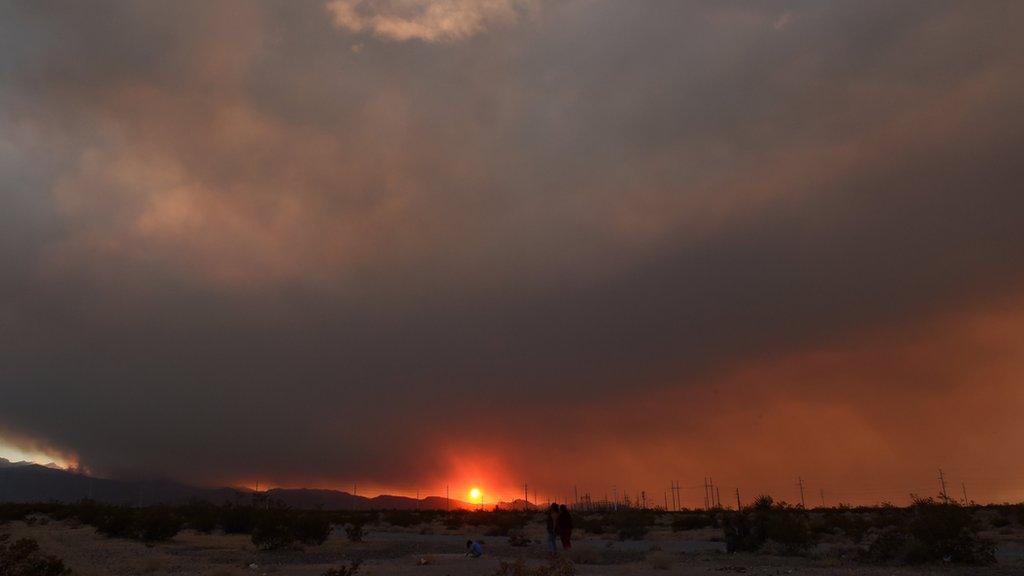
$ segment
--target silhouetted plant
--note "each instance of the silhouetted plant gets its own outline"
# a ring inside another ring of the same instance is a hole
[[[980,565],[994,563],[995,543],[979,536],[980,525],[970,510],[951,501],[938,502],[932,499],[915,499],[913,505],[902,513],[902,519],[875,531],[871,542],[863,556],[864,561],[876,563],[920,564],[934,562],[947,562]]]
[[[174,509],[166,507],[151,507],[142,509],[135,515],[134,524],[131,537],[149,543],[172,539],[181,530],[183,522]]]
[[[328,517],[318,511],[300,512],[295,518],[293,527],[295,538],[304,544],[311,545],[322,545],[329,538],[332,528]]]
[[[364,528],[364,524],[358,521],[354,521],[345,527],[346,536],[350,542],[363,542],[364,539],[367,533]]]
[[[220,518],[221,512],[220,508],[213,504],[205,501],[196,500],[192,500],[188,503],[180,508],[180,514],[187,526],[193,530],[203,533],[212,533],[216,528]]]
[[[701,513],[684,513],[674,516],[671,526],[673,532],[693,530],[714,526],[716,521],[713,516]]]
[[[0,576],[59,576],[71,572],[65,566],[62,560],[52,555],[47,555],[40,552],[39,547],[36,541],[28,538],[19,539],[12,542],[9,535],[0,535]]]
[[[221,508],[220,515],[220,523],[225,533],[230,534],[251,534],[257,522],[257,510],[251,506],[245,506],[234,504],[228,504]]]
[[[723,523],[723,531],[728,551],[757,551],[769,546],[774,547],[779,554],[796,555],[805,552],[814,542],[813,536],[808,527],[808,518],[806,510],[793,508],[783,503],[775,503],[769,495],[763,495],[754,500],[754,504],[740,512],[728,515]]]
[[[259,512],[255,525],[252,530],[251,539],[254,545],[263,550],[274,550],[284,548],[294,543],[296,539],[292,523],[293,517],[285,507],[273,507]]]

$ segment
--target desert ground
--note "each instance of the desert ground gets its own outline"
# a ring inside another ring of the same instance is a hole
[[[349,542],[342,527],[335,527],[324,545],[265,551],[256,548],[247,535],[182,531],[169,540],[149,545],[137,541],[101,536],[92,527],[70,520],[61,521],[38,517],[0,525],[0,534],[10,534],[10,539],[31,538],[38,542],[41,552],[59,557],[73,573],[88,576],[170,575],[189,574],[216,576],[319,576],[331,569],[349,565],[352,560],[360,561],[358,575],[470,576],[500,574],[502,563],[522,562],[531,575],[551,561],[546,551],[544,527],[539,522],[528,526],[520,533],[532,542],[525,546],[512,546],[506,537],[486,535],[486,526],[447,529],[440,523],[403,528],[380,523],[368,525],[364,542]],[[1024,574],[1024,529],[1017,527],[986,534],[998,542],[996,565],[983,567],[936,564],[921,566],[865,566],[844,559],[841,546],[821,546],[800,558],[748,553],[726,554],[720,530],[712,528],[674,532],[667,526],[656,526],[641,540],[622,540],[611,534],[599,536],[578,531],[572,551],[567,554],[577,575],[670,574],[727,574],[788,575],[859,574],[869,575],[918,574]],[[485,556],[475,559],[464,556],[466,539],[483,540]],[[506,573],[515,576],[514,565]]]

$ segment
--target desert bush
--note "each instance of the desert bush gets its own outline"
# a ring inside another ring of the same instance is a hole
[[[967,564],[989,564],[994,562],[995,544],[979,536],[980,527],[969,509],[953,503],[937,503],[931,499],[915,501],[909,526],[909,533],[918,544],[912,547],[908,559],[910,563],[943,560]]]
[[[228,503],[220,509],[220,523],[224,532],[228,534],[251,534],[257,522],[257,511],[254,507]]]
[[[352,542],[363,542],[367,532],[364,527],[364,524],[358,521],[354,521],[346,526],[345,529],[347,539]]]
[[[606,514],[603,521],[615,530],[620,540],[639,540],[644,538],[649,531],[650,527],[655,524],[656,516],[652,511],[638,510],[620,510]]]
[[[1010,525],[1011,522],[1009,518],[1001,514],[998,514],[990,519],[990,525],[994,528],[1002,528]]]
[[[424,523],[424,518],[417,511],[397,510],[383,512],[382,517],[383,522],[395,527],[409,527]]]
[[[343,565],[338,567],[329,569],[322,574],[322,576],[355,576],[359,571],[361,564],[361,560],[353,560],[346,566]]]
[[[169,507],[155,507],[139,509],[135,509],[122,506],[100,506],[90,518],[98,533],[111,537],[138,540],[148,543],[152,543],[171,539],[179,532],[182,526],[182,521],[175,510]]]
[[[768,548],[782,555],[798,555],[804,553],[815,541],[808,527],[807,512],[802,509],[793,508],[783,503],[774,503],[770,496],[764,495],[756,499],[754,504],[740,512],[728,515],[723,522],[723,531],[728,551],[757,551]]]
[[[870,527],[870,523],[864,519],[862,515],[841,508],[826,510],[813,518],[808,526],[814,535],[829,534],[836,534],[844,536],[857,543],[861,542]]]
[[[589,515],[584,517],[580,518],[575,521],[575,526],[585,532],[597,535],[603,535],[606,531],[606,526],[604,518],[602,515]]]
[[[142,509],[135,514],[134,523],[130,537],[149,543],[167,540],[171,539],[180,532],[183,523],[180,517],[174,509],[166,507],[152,507]]]
[[[301,512],[295,517],[293,527],[295,538],[302,543],[309,545],[322,545],[329,538],[332,528],[328,517],[318,511],[311,511],[309,512]]]
[[[294,525],[294,515],[290,514],[289,510],[283,507],[273,507],[259,512],[256,522],[251,533],[251,541],[258,548],[262,550],[275,550],[287,547],[293,544],[296,540]]]
[[[908,544],[909,536],[905,531],[893,526],[889,526],[881,529],[872,529],[870,536],[870,543],[859,559],[869,563],[879,564],[893,562],[900,558]]]
[[[0,576],[59,576],[70,572],[59,558],[41,553],[37,541],[27,538],[18,539],[12,542],[9,535],[0,535]]]
[[[179,512],[184,522],[190,529],[203,533],[210,533],[214,531],[218,525],[221,513],[220,508],[206,501],[192,500],[190,502],[179,508]]]
[[[715,526],[715,521],[714,517],[706,514],[698,513],[696,514],[684,513],[673,518],[671,525],[673,532],[693,530]]]
[[[11,503],[0,504],[0,525],[9,522],[22,520],[28,515],[29,511],[24,505]]]
[[[447,514],[442,521],[445,528],[449,530],[457,530],[461,529],[465,522],[464,514],[460,511],[456,511]]]
[[[104,506],[97,514],[93,520],[93,524],[99,533],[109,537],[126,538],[132,538],[134,535],[134,510],[123,506]]]
[[[971,510],[951,502],[937,502],[932,499],[916,499],[912,507],[904,512],[903,520],[876,531],[862,559],[874,563],[920,564],[935,562],[949,562],[976,565],[990,564],[994,562],[995,543],[979,536],[980,527]]]
[[[532,515],[520,512],[510,511],[492,512],[492,525],[484,534],[488,536],[508,536],[511,532],[523,529],[531,519]]]

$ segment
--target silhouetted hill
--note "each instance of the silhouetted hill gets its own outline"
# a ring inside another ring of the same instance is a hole
[[[0,502],[76,502],[87,498],[104,503],[131,505],[182,504],[192,500],[202,500],[220,504],[239,501],[249,503],[254,492],[243,488],[203,488],[170,481],[125,481],[90,477],[76,472],[21,462],[13,463],[0,458]],[[271,489],[264,494],[293,508],[316,508],[344,510],[357,509],[444,510],[448,505],[446,498],[430,497],[418,501],[413,498],[384,495],[368,498],[341,491],[317,489]],[[473,508],[469,504],[452,499],[450,508]]]

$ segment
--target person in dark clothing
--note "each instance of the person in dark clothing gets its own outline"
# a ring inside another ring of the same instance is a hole
[[[548,536],[548,541],[550,552],[553,554],[557,554],[557,523],[559,516],[559,509],[557,504],[552,503],[546,513],[546,524]]]
[[[567,550],[571,549],[571,537],[573,529],[573,521],[572,516],[567,506],[563,504],[560,506],[558,515],[556,521],[556,529],[563,545],[563,549]]]
[[[482,542],[479,541],[467,540],[466,546],[467,550],[466,556],[470,556],[474,558],[478,558],[483,555],[483,551]]]

